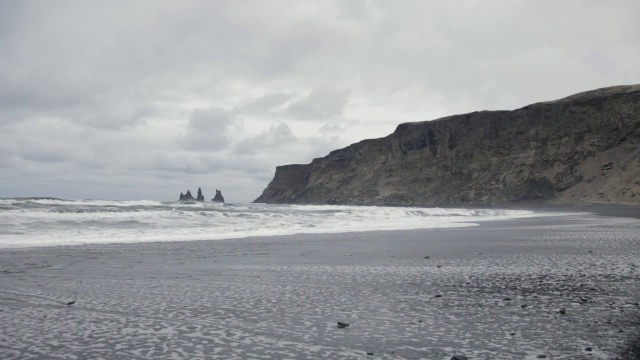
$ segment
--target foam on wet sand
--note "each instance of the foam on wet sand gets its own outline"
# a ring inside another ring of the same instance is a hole
[[[228,240],[2,249],[0,259],[0,359],[55,358],[103,358],[114,359],[179,358],[259,359],[308,358],[362,359],[372,352],[377,359],[450,359],[453,354],[464,354],[470,359],[534,359],[543,354],[548,359],[607,359],[615,357],[634,328],[630,325],[640,312],[640,219],[577,215],[573,216],[531,218],[483,223],[480,227],[282,236]],[[349,328],[336,328],[337,321],[350,323]]]

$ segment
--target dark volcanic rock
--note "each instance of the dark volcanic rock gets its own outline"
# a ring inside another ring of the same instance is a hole
[[[225,201],[220,190],[216,189],[216,193],[213,199],[212,200],[213,202],[217,202],[224,203]]]
[[[274,203],[389,205],[423,205],[501,204],[523,202],[584,203],[640,203],[640,85],[605,88],[578,94],[559,100],[534,104],[512,111],[484,111],[446,117],[439,120],[400,124],[394,133],[382,138],[362,141],[313,160],[310,164],[278,166],[272,181],[255,202]]]
[[[190,192],[188,189],[186,194],[182,194],[181,192],[179,200],[184,201],[195,200],[195,199]]]
[[[468,357],[467,357],[463,355],[455,355],[449,360],[468,360]]]
[[[203,196],[201,188],[198,189],[198,194],[196,200],[202,202],[206,201],[205,200],[204,196]]]

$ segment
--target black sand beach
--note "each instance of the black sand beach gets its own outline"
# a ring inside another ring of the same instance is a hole
[[[190,359],[201,358],[236,359],[450,359],[453,354],[464,354],[470,359],[535,359],[544,354],[547,359],[608,359],[617,357],[636,330],[640,309],[640,220],[631,218],[577,215],[483,223],[469,228],[289,236],[229,240],[55,247],[0,250],[0,359]],[[350,323],[349,327],[338,329],[337,321]]]

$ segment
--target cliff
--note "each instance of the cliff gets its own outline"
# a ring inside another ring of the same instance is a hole
[[[533,104],[513,111],[484,111],[451,116],[431,121],[400,124],[393,133],[383,138],[362,141],[313,160],[310,164],[278,166],[272,181],[255,202],[274,203],[386,205],[496,205],[520,202],[640,204],[640,85],[610,87],[581,93],[558,100]]]

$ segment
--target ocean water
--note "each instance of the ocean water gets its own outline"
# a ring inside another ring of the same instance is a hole
[[[329,233],[430,228],[449,228],[477,226],[479,222],[538,216],[544,216],[544,213],[522,210],[379,207],[246,204],[189,203],[145,201],[64,200],[60,199],[31,198],[27,199],[0,199],[0,248],[21,247],[164,241],[213,240],[260,236],[287,235],[305,233]]]

